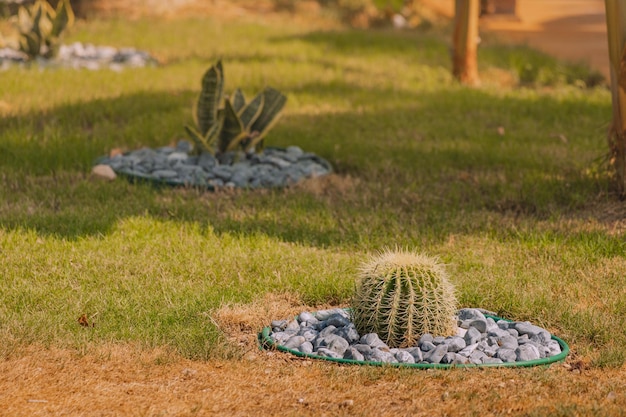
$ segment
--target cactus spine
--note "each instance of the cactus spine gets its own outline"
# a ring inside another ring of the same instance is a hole
[[[449,336],[455,334],[457,328],[455,316],[457,305],[454,286],[450,282],[443,265],[433,258],[420,254],[403,250],[384,252],[361,266],[359,281],[352,302],[352,319],[359,334],[375,333],[391,347],[410,347],[416,345],[421,335],[428,333],[438,336]]]

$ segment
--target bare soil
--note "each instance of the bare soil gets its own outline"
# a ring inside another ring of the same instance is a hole
[[[487,15],[481,19],[479,26],[480,32],[498,35],[500,39],[516,44],[525,44],[561,59],[575,63],[583,63],[600,72],[609,80],[610,76],[604,0],[517,0],[516,15]],[[432,8],[445,16],[452,17],[454,12],[454,1],[422,0]]]

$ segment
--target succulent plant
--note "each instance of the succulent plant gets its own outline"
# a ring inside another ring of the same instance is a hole
[[[224,98],[223,90],[224,84],[224,74],[221,60],[217,63],[207,70],[202,79],[202,89],[194,109],[194,119],[197,127],[185,126],[187,133],[195,143],[197,153],[206,152],[217,154],[240,149],[246,152],[260,149],[267,133],[279,119],[286,101],[286,96],[271,87],[267,87],[247,103],[243,93],[240,89],[236,89],[232,96]]]
[[[457,328],[455,316],[457,305],[454,287],[449,280],[443,265],[436,259],[425,255],[405,250],[387,250],[374,257],[368,262],[361,266],[359,280],[352,301],[351,317],[359,334],[375,333],[391,347],[407,347],[416,346],[418,340],[423,334],[428,333],[438,336],[449,336],[455,334]]]
[[[45,0],[38,0],[30,6],[20,6],[17,14],[13,19],[13,23],[17,30],[17,38],[7,44],[24,53],[31,59],[38,57],[51,58],[56,54],[58,45],[62,32],[74,23],[74,14],[69,0],[59,0],[56,10]]]

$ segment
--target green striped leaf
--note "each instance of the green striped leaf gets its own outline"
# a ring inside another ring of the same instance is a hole
[[[262,112],[264,105],[264,94],[259,94],[251,101],[244,108],[240,114],[240,118],[243,124],[245,130],[249,132],[252,125],[258,118]]]
[[[237,88],[233,94],[231,101],[233,108],[236,112],[236,113],[240,115],[244,108],[246,104],[245,99],[245,97],[242,91],[238,88]]]
[[[199,130],[202,135],[206,135],[211,127],[216,123],[219,106],[222,99],[223,91],[223,71],[221,61],[218,61],[218,63],[207,70],[202,79],[202,89],[197,102],[196,107],[195,119]]]
[[[220,152],[224,152],[235,149],[238,145],[247,135],[241,120],[235,111],[230,101],[226,100],[223,115],[223,123],[219,140],[219,144],[218,148]]]
[[[58,3],[56,11],[56,15],[52,22],[52,26],[51,35],[58,38],[65,28],[72,26],[74,22],[75,16],[73,11],[69,0],[63,0]]]
[[[277,123],[285,105],[287,100],[286,96],[271,87],[266,87],[262,93],[264,100],[264,104],[261,113],[249,129],[251,133],[251,141],[248,145],[249,148],[253,148],[262,141],[269,130]]]

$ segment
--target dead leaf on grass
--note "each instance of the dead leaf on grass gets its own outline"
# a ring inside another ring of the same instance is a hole
[[[95,321],[93,320],[97,314],[97,313],[88,318],[86,314],[83,313],[78,319],[78,323],[83,327],[95,327]],[[91,319],[91,324],[90,321],[90,317]]]

